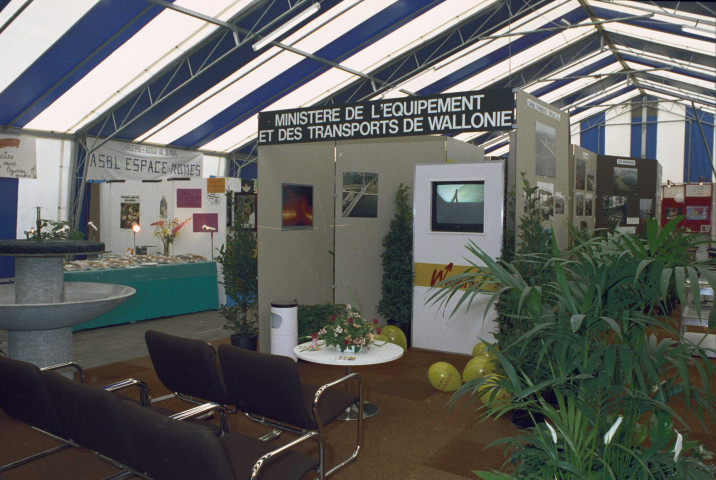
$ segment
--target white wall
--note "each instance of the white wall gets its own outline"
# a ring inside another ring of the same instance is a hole
[[[67,140],[36,138],[37,166],[37,179],[20,178],[18,184],[17,233],[16,238],[25,238],[24,231],[36,226],[37,206],[41,207],[41,218],[55,220],[67,220],[69,205],[69,181],[71,166],[72,142]]]
[[[622,156],[631,156],[631,106],[620,106],[607,110],[605,124],[605,155]]]
[[[662,166],[662,180],[664,183],[668,180],[675,183],[683,183],[685,127],[684,118],[686,111],[685,107],[675,102],[660,102],[658,110],[658,134],[662,141],[657,141],[657,152],[656,157]]]

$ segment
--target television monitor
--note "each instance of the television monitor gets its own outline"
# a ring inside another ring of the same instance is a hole
[[[451,232],[484,233],[484,194],[485,182],[481,180],[471,181],[432,181],[431,212],[431,230],[435,232]]]

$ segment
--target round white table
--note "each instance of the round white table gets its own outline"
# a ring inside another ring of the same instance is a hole
[[[390,362],[402,357],[404,352],[402,347],[391,343],[379,341],[375,342],[367,349],[362,349],[358,352],[342,352],[334,346],[327,346],[321,341],[314,347],[311,341],[297,345],[293,350],[298,358],[309,362],[329,365],[344,366],[347,374],[351,374],[351,368],[357,366],[366,366]],[[378,407],[370,402],[364,402],[364,413],[363,418],[373,417],[378,411]],[[357,416],[357,409],[348,413],[341,419],[348,420],[355,420]]]

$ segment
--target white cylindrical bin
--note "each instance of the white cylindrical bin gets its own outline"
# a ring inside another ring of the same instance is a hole
[[[293,352],[294,347],[298,345],[297,330],[297,314],[298,310],[296,301],[277,301],[271,303],[271,353],[289,357],[297,361],[297,357]]]

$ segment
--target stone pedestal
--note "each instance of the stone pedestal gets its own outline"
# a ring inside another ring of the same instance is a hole
[[[133,288],[121,285],[77,282],[64,284],[63,255],[104,251],[104,244],[100,242],[53,240],[42,241],[34,240],[0,240],[0,255],[15,255],[15,284],[0,285],[0,328],[8,330],[8,357],[33,363],[41,367],[72,361],[72,326],[92,319],[114,308],[136,292]]]

